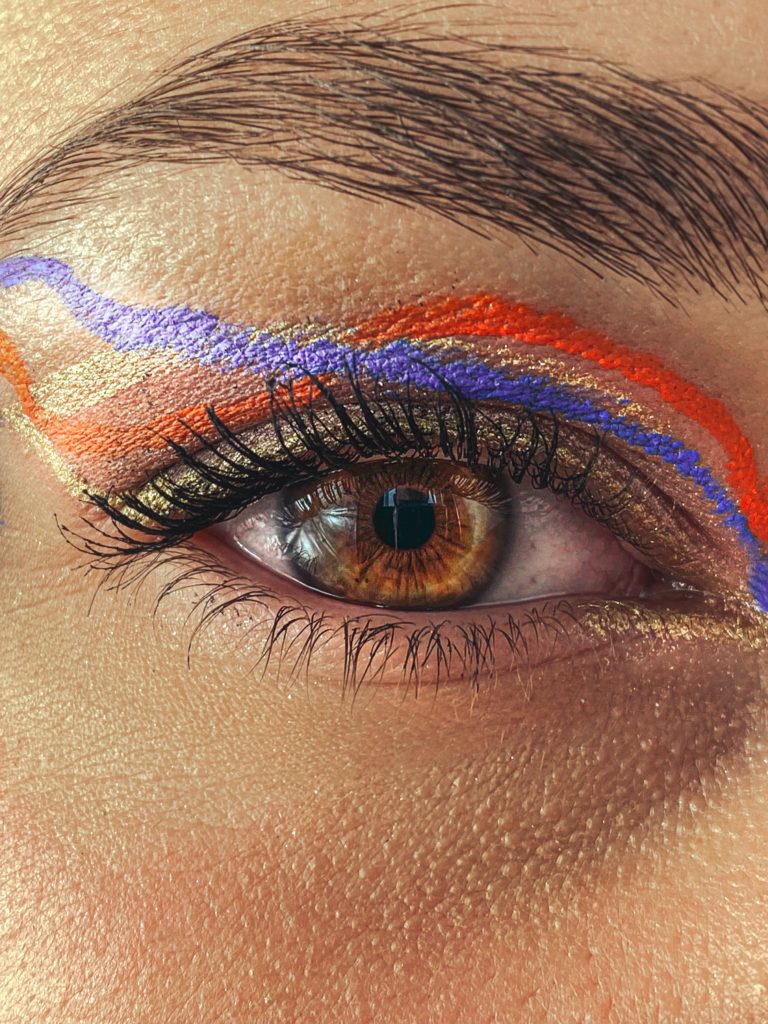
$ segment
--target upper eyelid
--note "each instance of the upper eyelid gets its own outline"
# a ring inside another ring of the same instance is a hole
[[[112,519],[120,537],[113,553],[117,557],[142,549],[172,546],[287,485],[360,466],[362,456],[418,458],[432,462],[438,453],[460,465],[487,465],[492,472],[508,472],[517,484],[527,478],[532,485],[572,499],[595,518],[626,533],[624,511],[637,504],[637,494],[630,500],[633,481],[640,479],[638,466],[629,462],[623,471],[617,453],[602,460],[604,449],[600,432],[579,430],[523,411],[486,410],[451,395],[443,404],[423,406],[386,394],[367,399],[362,386],[353,388],[354,403],[329,395],[330,405],[324,408],[285,407],[257,432],[233,435],[211,410],[209,415],[221,439],[215,443],[197,437],[203,448],[201,456],[180,447],[176,452],[178,463],[133,491],[105,496],[90,494],[90,501]],[[659,515],[649,556],[663,549],[671,561],[663,567],[670,572],[679,559],[672,538],[683,542],[679,512],[670,517],[663,505],[666,495],[653,483],[645,481],[645,504],[653,504]],[[606,461],[595,489],[590,482],[598,463]]]
[[[768,607],[768,566],[759,547],[768,537],[768,511],[751,448],[723,404],[703,393],[653,357],[629,350],[559,314],[543,314],[495,296],[450,297],[378,315],[346,328],[299,325],[278,330],[227,324],[211,314],[186,307],[145,308],[121,305],[83,285],[66,264],[37,256],[0,261],[0,287],[11,287],[39,279],[57,291],[76,319],[116,350],[169,351],[196,363],[236,372],[246,367],[260,378],[289,381],[311,393],[314,382],[339,372],[349,363],[377,376],[431,390],[454,389],[473,400],[499,399],[597,426],[673,466],[681,476],[694,481],[719,514],[740,536],[754,563],[752,587],[760,605]],[[549,350],[590,363],[656,392],[666,406],[696,421],[729,456],[727,487],[704,465],[699,452],[625,414],[626,398],[594,390],[596,385],[573,386],[537,373],[512,373],[511,364],[495,366],[480,359],[466,344],[468,339],[497,338],[523,350]],[[113,457],[131,448],[165,448],[174,430],[181,432],[177,444],[189,433],[185,420],[205,432],[209,402],[176,411],[146,425],[123,428],[106,425],[56,420],[40,409],[11,340],[0,335],[0,364],[13,379],[25,413],[44,426],[47,437],[65,448]],[[269,412],[271,392],[262,388],[229,408],[245,419]]]

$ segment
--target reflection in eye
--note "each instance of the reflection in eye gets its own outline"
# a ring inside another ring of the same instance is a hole
[[[506,603],[558,594],[639,595],[650,572],[620,544],[613,534],[565,499],[526,484],[514,484],[507,473],[491,474],[483,465],[471,469],[444,461],[409,460],[368,464],[320,479],[293,485],[259,501],[220,527],[220,534],[246,554],[261,561],[267,567],[318,591],[368,605],[436,609],[459,605]]]

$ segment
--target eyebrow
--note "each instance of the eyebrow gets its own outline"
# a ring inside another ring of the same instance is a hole
[[[768,298],[768,107],[698,79],[683,86],[641,76],[625,67],[560,48],[486,44],[441,35],[419,24],[331,18],[283,21],[254,29],[176,63],[140,96],[95,117],[13,175],[0,189],[0,237],[9,243],[76,217],[80,208],[104,196],[103,183],[116,173],[151,161],[179,165],[234,160],[248,168],[264,167],[365,199],[427,209],[488,238],[510,234],[565,255],[598,274],[606,271],[641,282],[672,301],[680,285],[728,296]]]

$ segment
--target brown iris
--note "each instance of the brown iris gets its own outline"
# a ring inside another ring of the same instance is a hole
[[[283,531],[282,545],[303,582],[315,589],[363,603],[385,606],[421,608],[447,607],[476,597],[492,580],[511,525],[511,499],[503,483],[482,467],[471,469],[443,461],[410,459],[402,462],[369,464],[290,488],[286,493],[280,517]]]

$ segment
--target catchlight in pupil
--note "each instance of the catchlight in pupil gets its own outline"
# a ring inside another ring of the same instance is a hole
[[[419,548],[431,538],[435,531],[434,492],[406,486],[397,486],[387,490],[377,502],[373,515],[374,527],[379,538],[387,545],[397,550],[405,550]]]

